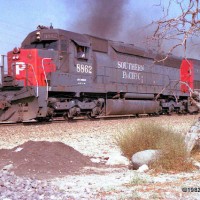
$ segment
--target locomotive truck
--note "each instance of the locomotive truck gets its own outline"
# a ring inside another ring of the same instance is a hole
[[[192,59],[186,60],[172,55],[167,58],[160,61],[163,57],[151,51],[137,47],[132,44],[126,44],[122,42],[113,41],[89,35],[76,33],[51,27],[38,26],[36,30],[28,34],[22,43],[20,48],[15,48],[7,54],[7,67],[3,64],[1,72],[0,99],[0,122],[20,122],[34,120],[43,121],[50,120],[57,117],[63,117],[66,119],[72,119],[78,116],[87,116],[90,118],[95,118],[99,116],[120,115],[134,115],[145,114],[154,115],[175,113],[193,113],[198,112],[198,108],[190,102],[190,90],[200,89],[200,61]]]

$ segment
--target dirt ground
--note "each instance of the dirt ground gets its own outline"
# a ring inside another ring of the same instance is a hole
[[[0,168],[10,166],[12,171],[18,176],[33,177],[40,179],[45,179],[72,195],[73,199],[169,199],[197,199],[199,193],[183,192],[182,187],[199,187],[199,183],[200,174],[198,170],[188,173],[180,173],[170,172],[169,174],[157,173],[150,171],[142,174],[128,169],[127,165],[106,165],[107,161],[120,152],[113,139],[116,134],[120,134],[125,128],[130,127],[134,128],[135,125],[144,121],[151,123],[156,122],[173,129],[180,133],[187,132],[190,126],[195,123],[199,116],[195,115],[177,116],[164,116],[152,118],[143,117],[139,118],[129,118],[129,117],[104,120],[90,121],[81,119],[70,123],[61,121],[48,124],[22,125],[4,125],[0,127]],[[200,161],[200,155],[197,151],[194,158]]]
[[[47,178],[52,178],[74,174],[80,171],[83,167],[90,166],[95,166],[95,164],[91,162],[89,157],[84,155],[77,151],[73,148],[60,142],[35,141],[28,141],[21,145],[10,149],[4,149],[0,150],[0,165],[2,168],[7,165],[13,165],[12,170],[16,175],[21,176],[35,177],[40,179]]]

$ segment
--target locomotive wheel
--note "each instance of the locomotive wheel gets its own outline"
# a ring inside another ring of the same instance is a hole
[[[168,110],[167,113],[168,115],[172,115],[172,114],[174,111],[174,107],[175,106],[171,105]]]
[[[182,109],[178,110],[177,114],[180,115],[186,115],[188,113],[186,112],[188,111]]]
[[[69,116],[69,114],[67,113],[63,115],[63,118],[67,121],[72,121],[74,117]]]
[[[96,116],[92,116],[91,113],[87,113],[87,117],[90,119],[96,119],[98,117]]]
[[[41,118],[43,117],[38,117],[36,120],[39,122],[48,122],[52,120],[53,119],[49,117],[45,117]]]
[[[155,118],[156,117],[159,117],[160,115],[160,113],[156,113],[158,112],[154,113]]]

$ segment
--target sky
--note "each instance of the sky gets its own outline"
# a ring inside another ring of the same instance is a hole
[[[157,6],[161,0],[33,0],[29,1],[25,0],[0,0],[0,55],[5,54],[10,51],[15,47],[20,47],[23,40],[28,34],[36,29],[38,25],[43,25],[48,26],[52,23],[53,27],[76,32],[89,34],[107,38],[113,40],[122,41],[142,46],[142,42],[147,33],[152,33],[147,29],[143,29],[153,21],[161,17],[163,13],[161,7]],[[98,17],[104,17],[106,22],[108,18],[112,18],[107,27],[101,24],[95,23],[91,23],[91,19],[98,19]],[[98,3],[102,1],[104,2],[103,6]],[[106,10],[106,15],[101,13]],[[102,30],[97,30],[98,26]],[[93,3],[98,1],[97,5]],[[174,13],[177,11],[174,8]],[[105,28],[104,32],[101,31]],[[166,3],[168,0],[164,0]]]

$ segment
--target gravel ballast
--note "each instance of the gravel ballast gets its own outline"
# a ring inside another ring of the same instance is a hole
[[[200,193],[196,192],[183,192],[182,187],[199,187],[200,174],[198,169],[189,173],[179,173],[171,172],[168,174],[157,174],[152,171],[145,173],[141,173],[131,170],[125,165],[104,165],[112,156],[121,153],[113,139],[116,134],[120,134],[126,127],[134,127],[135,125],[144,121],[149,123],[156,122],[173,129],[180,133],[187,132],[192,124],[198,119],[198,115],[176,116],[164,116],[152,118],[130,118],[92,121],[86,120],[80,120],[70,123],[57,122],[49,124],[33,125],[2,126],[0,136],[0,145],[1,149],[14,151],[23,144],[30,144],[30,141],[37,142],[58,142],[77,151],[77,155],[89,158],[97,161],[96,165],[84,165],[68,174],[64,174],[60,176],[51,177],[47,176],[42,176],[35,178],[26,177],[21,174],[16,175],[13,169],[14,165],[9,168],[0,171],[0,199],[8,200],[17,199],[96,199],[180,199],[198,199]]]

